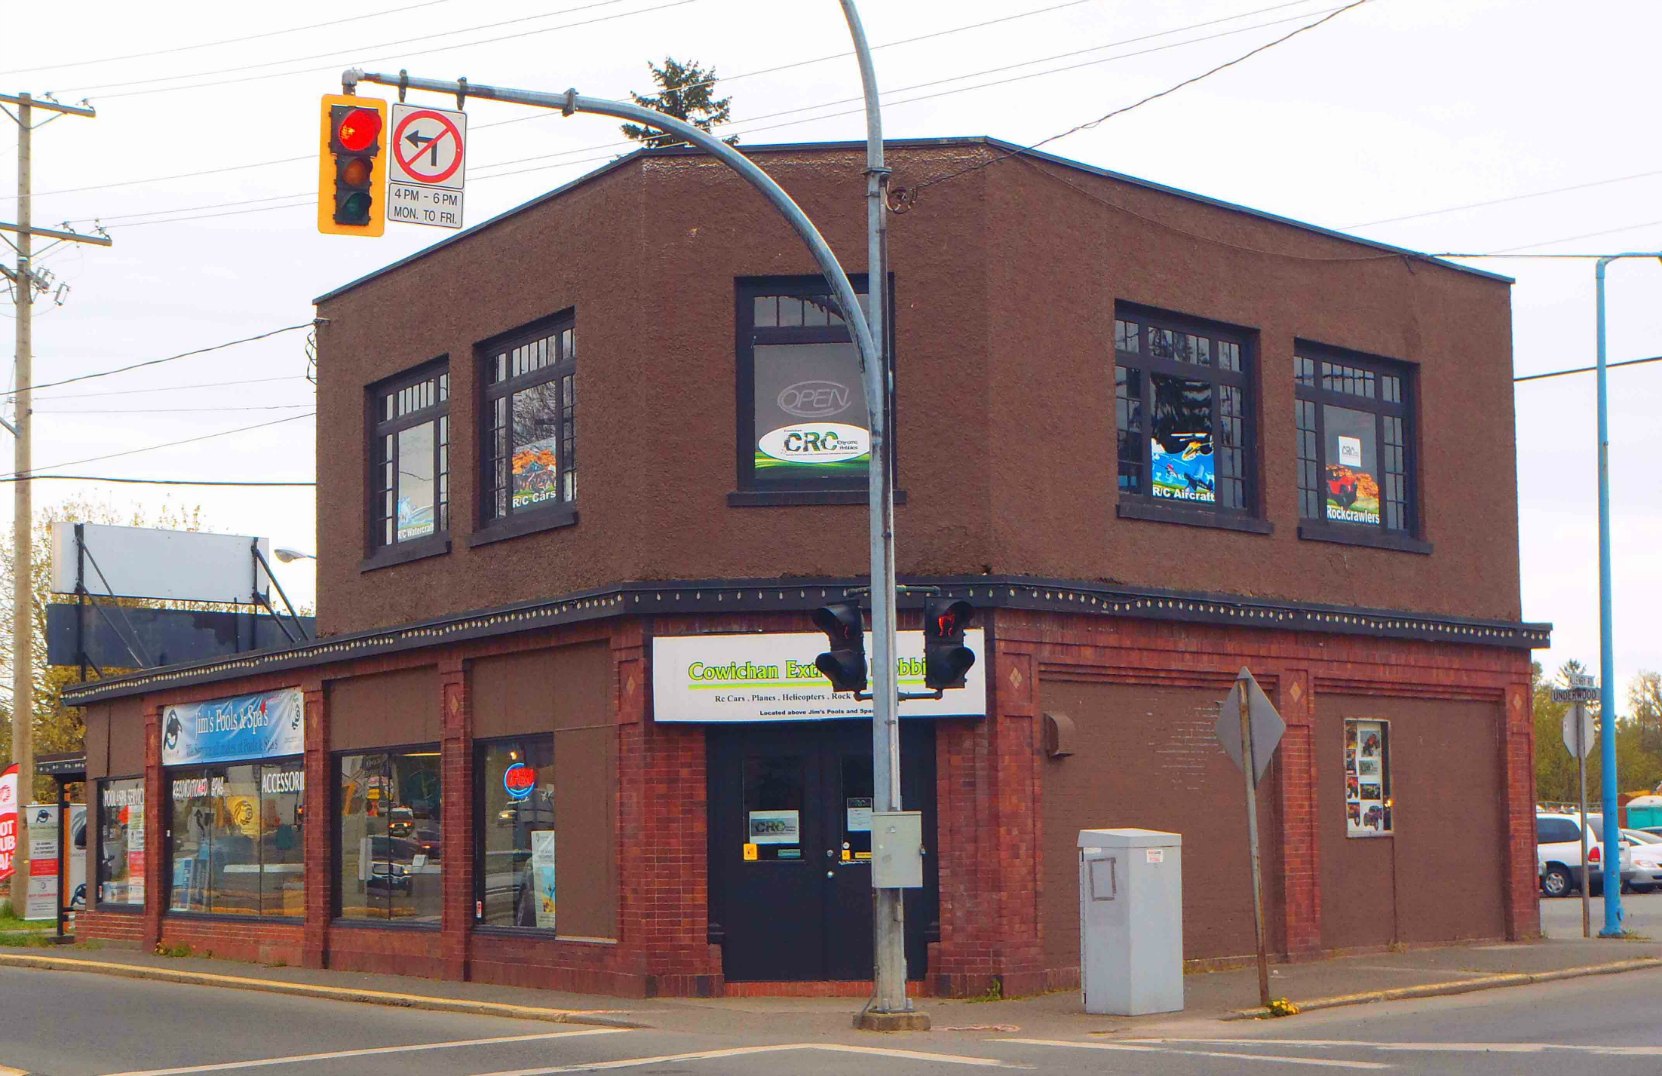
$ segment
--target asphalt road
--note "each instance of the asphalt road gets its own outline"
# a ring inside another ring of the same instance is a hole
[[[543,1073],[629,1070],[690,1076],[815,1076],[858,1072],[865,1076],[922,1076],[999,1068],[1120,1076],[1223,1076],[1333,1071],[1494,1076],[1566,1070],[1585,1076],[1621,1076],[1662,1071],[1662,1025],[1653,999],[1662,988],[1662,972],[1634,973],[1440,999],[1335,1010],[1274,1022],[1185,1021],[1162,1037],[1150,1028],[1112,1037],[1089,1035],[1089,1019],[1066,1033],[954,1032],[883,1036],[828,1030],[761,1015],[714,1035],[692,1031],[620,1030],[452,1015],[62,972],[0,968],[0,1064],[45,1076],[168,1076],[189,1073],[260,1073],[269,1076],[448,1076],[530,1076]]]

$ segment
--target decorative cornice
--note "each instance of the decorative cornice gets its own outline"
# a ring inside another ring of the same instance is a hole
[[[64,688],[62,701],[73,706],[172,688],[313,667],[350,660],[614,617],[690,614],[808,611],[863,584],[854,579],[639,581],[389,628],[335,636],[290,648],[244,653],[230,658],[165,667]],[[1550,625],[1135,588],[1088,582],[1001,576],[909,577],[910,586],[928,585],[986,607],[1386,638],[1522,649],[1544,648],[1550,644]],[[922,597],[903,594],[901,608],[919,607]]]

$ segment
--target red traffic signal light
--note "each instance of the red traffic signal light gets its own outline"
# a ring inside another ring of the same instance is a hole
[[[318,219],[320,233],[377,236],[384,234],[386,213],[383,199],[386,186],[382,135],[386,126],[386,101],[345,95],[324,95],[322,102]]]
[[[976,610],[970,603],[960,600],[929,598],[924,603],[924,641],[925,685],[932,690],[964,687],[967,672],[975,664],[976,656],[964,643],[964,631],[973,621]]]
[[[816,658],[816,667],[830,680],[833,692],[863,692],[868,685],[868,669],[865,648],[863,615],[858,602],[849,601],[829,604],[816,610],[812,615],[813,624],[827,635],[830,649]]]

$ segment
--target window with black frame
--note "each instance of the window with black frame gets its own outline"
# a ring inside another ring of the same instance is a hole
[[[1295,354],[1295,409],[1301,518],[1323,524],[1335,524],[1354,532],[1365,529],[1408,535],[1414,530],[1411,459],[1409,450],[1410,388],[1409,369],[1401,364],[1299,344]]]
[[[738,292],[737,323],[739,394],[738,468],[741,491],[846,492],[862,496],[867,487],[870,433],[857,346],[825,282],[811,281],[741,283]],[[864,302],[864,280],[852,281]]]
[[[209,914],[299,918],[304,916],[304,874],[302,828],[304,817],[304,773],[300,758],[283,761],[169,769],[170,809],[167,846],[170,877],[169,910]]]
[[[336,849],[338,916],[348,919],[436,925],[440,922],[442,898],[441,787],[439,749],[434,745],[338,756],[338,824]]]
[[[145,793],[143,777],[99,781],[97,809],[97,874],[96,903],[101,908],[142,908],[145,902]]]
[[[1202,521],[1196,511],[1227,517],[1249,517],[1256,507],[1252,480],[1248,333],[1176,317],[1120,307],[1115,320],[1115,375],[1117,432],[1117,485],[1121,515],[1187,508],[1189,518]]]
[[[374,418],[371,451],[374,467],[371,513],[373,544],[384,548],[440,537],[448,530],[448,370],[440,364],[378,385],[370,391]]]
[[[482,347],[484,363],[484,518],[487,525],[522,519],[543,519],[568,514],[578,495],[575,449],[575,335],[573,315],[567,313],[532,326]]]
[[[478,745],[476,775],[481,784],[474,802],[482,805],[475,870],[476,920],[484,926],[556,929],[556,825],[552,735],[546,734],[483,742]]]

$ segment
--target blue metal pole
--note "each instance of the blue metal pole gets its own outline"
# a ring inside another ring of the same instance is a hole
[[[1614,679],[1609,480],[1609,458],[1605,286],[1606,268],[1613,257],[1603,257],[1596,262],[1597,408],[1597,439],[1600,613],[1600,729],[1603,832],[1603,896],[1604,924],[1600,937],[1623,936],[1620,867],[1621,842],[1617,800],[1618,789]],[[1587,871],[1583,864],[1584,885]]]

